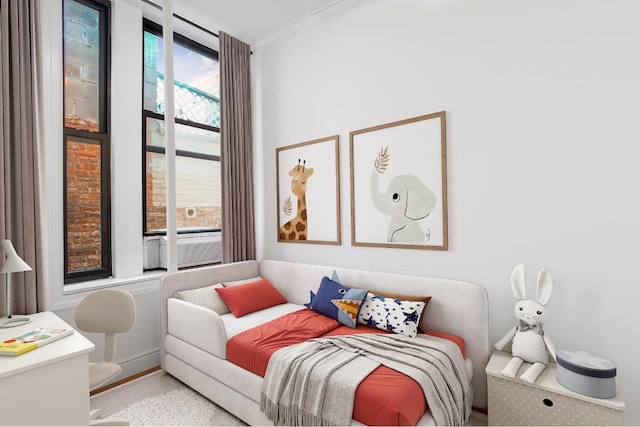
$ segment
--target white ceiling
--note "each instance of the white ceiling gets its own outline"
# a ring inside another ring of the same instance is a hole
[[[223,30],[251,44],[264,39],[295,24],[299,24],[306,20],[317,22],[320,14],[323,21],[369,0],[175,0],[174,12],[178,14],[180,9],[187,11],[187,15],[199,17],[217,26],[219,30]]]

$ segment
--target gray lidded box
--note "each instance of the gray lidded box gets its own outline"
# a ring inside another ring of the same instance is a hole
[[[615,379],[617,371],[615,363],[609,360],[582,350],[577,351],[573,350],[558,350],[556,354],[557,370],[557,379],[560,384],[573,391],[587,396],[606,399],[616,397],[616,384]]]

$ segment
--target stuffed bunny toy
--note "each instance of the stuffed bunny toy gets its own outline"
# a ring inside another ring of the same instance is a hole
[[[520,323],[495,344],[496,350],[502,350],[511,340],[513,358],[502,371],[502,375],[509,378],[514,378],[523,362],[533,363],[519,378],[526,382],[533,383],[548,364],[547,348],[555,361],[556,355],[555,348],[551,340],[543,331],[543,324],[548,315],[545,307],[549,301],[553,286],[553,279],[549,271],[544,268],[540,270],[537,282],[536,300],[526,299],[526,286],[525,269],[522,264],[515,267],[511,276],[512,288],[517,301],[513,312]]]

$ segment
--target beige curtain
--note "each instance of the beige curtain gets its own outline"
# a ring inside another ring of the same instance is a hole
[[[33,271],[22,273],[12,273],[12,312],[16,314],[28,314],[46,310],[48,293],[44,260],[44,245],[46,241],[42,228],[42,209],[40,189],[39,146],[42,142],[40,121],[42,117],[40,113],[40,71],[39,0],[0,0],[1,97],[0,102],[0,151],[2,158],[0,165],[0,239],[10,239],[19,255],[32,267]],[[0,276],[0,313],[6,316],[6,275]],[[3,252],[0,259],[4,261]]]
[[[254,229],[252,132],[250,86],[250,46],[222,31],[219,36],[220,46],[221,123],[221,163],[222,185],[222,227],[223,263],[255,259],[255,229]]]

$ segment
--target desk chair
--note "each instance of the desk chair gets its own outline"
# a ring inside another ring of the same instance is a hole
[[[90,390],[94,390],[108,382],[122,372],[121,366],[114,362],[116,349],[115,340],[115,333],[123,333],[131,330],[135,322],[136,310],[134,298],[129,292],[118,288],[108,288],[94,291],[84,298],[77,307],[75,318],[75,322],[78,329],[85,332],[104,333],[105,337],[104,357],[102,363],[89,363],[89,372]],[[129,425],[128,420],[116,419],[99,419],[101,410],[95,410],[90,412],[90,425]]]

